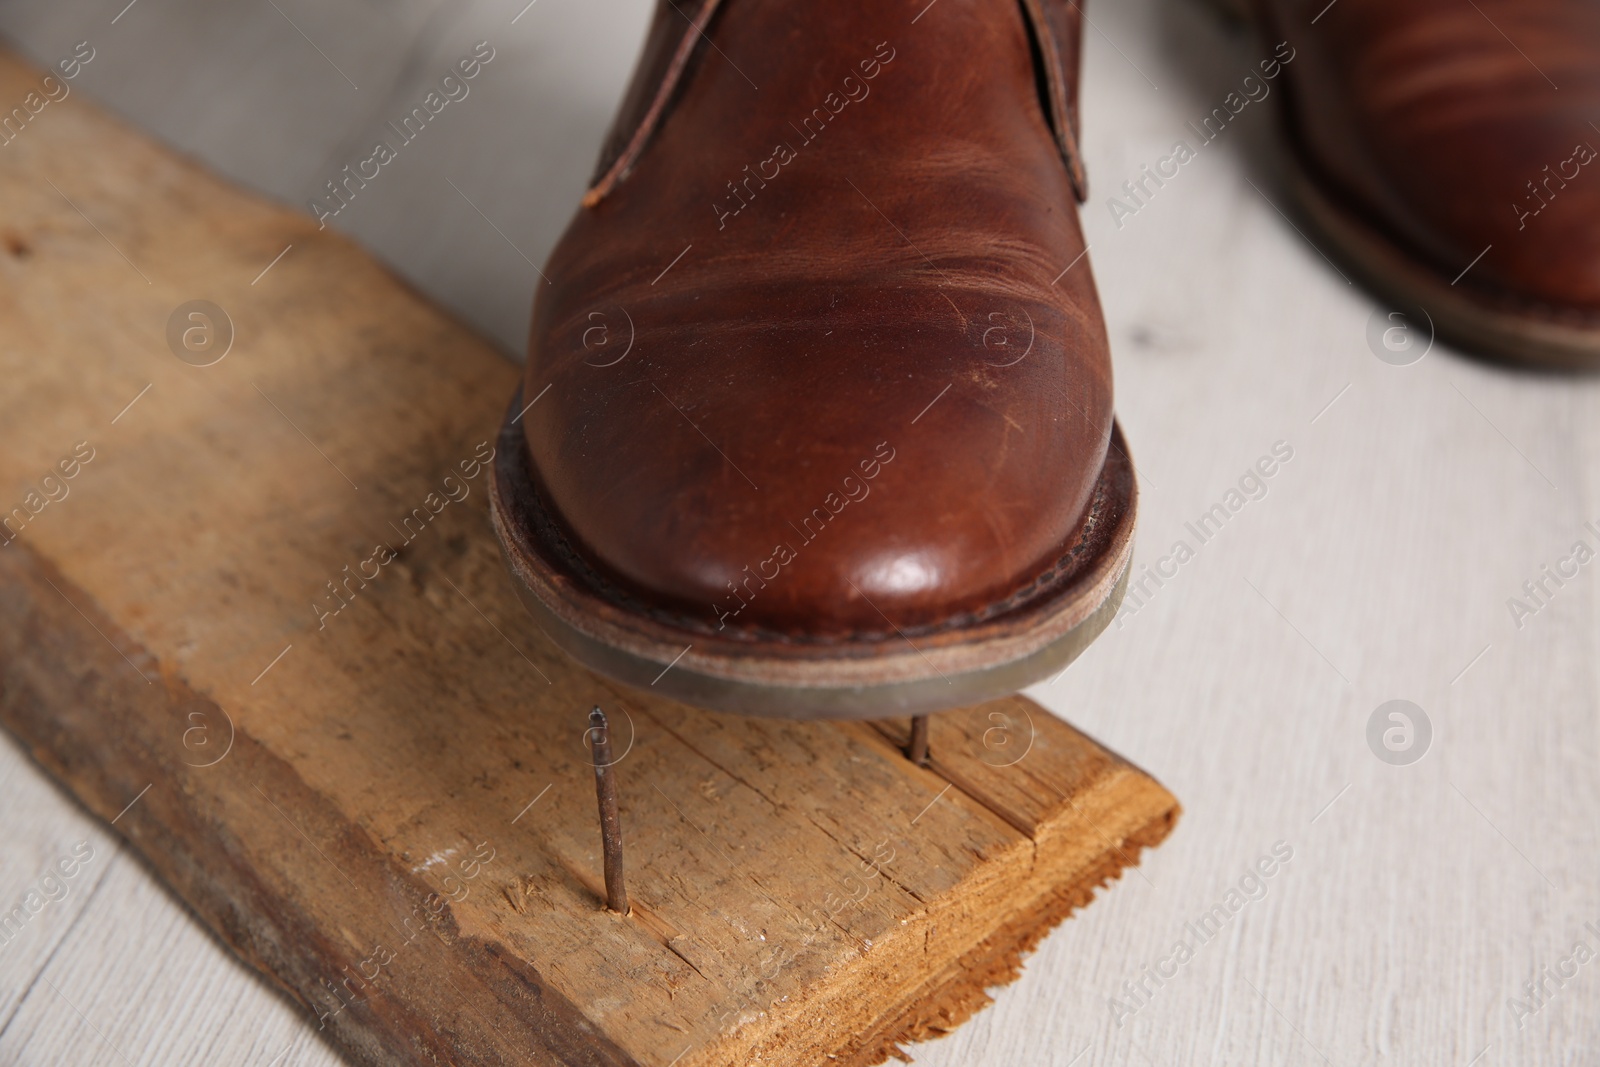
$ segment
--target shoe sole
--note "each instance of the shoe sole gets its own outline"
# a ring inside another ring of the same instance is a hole
[[[1010,695],[1071,663],[1115,617],[1127,584],[1137,506],[1134,474],[1118,425],[1084,520],[1054,568],[1012,597],[1020,606],[876,638],[805,641],[774,634],[728,636],[697,620],[650,608],[593,572],[567,545],[539,499],[523,434],[512,418],[522,409],[520,388],[500,432],[491,487],[491,518],[520,599],[551,639],[581,664],[620,682],[702,707],[767,717],[805,719],[870,719],[927,713]]]

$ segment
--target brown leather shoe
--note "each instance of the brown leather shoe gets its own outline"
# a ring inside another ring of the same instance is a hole
[[[705,706],[791,717],[879,717],[963,705],[1014,691],[1069,663],[1115,614],[1130,551],[1135,508],[1134,475],[1114,425],[1108,345],[1075,208],[1084,186],[1076,144],[1077,8],[1064,0],[800,3],[795,0],[664,0],[585,203],[551,257],[535,305],[526,378],[502,432],[494,494],[495,525],[529,606],[571,655],[609,676]]]
[[[1286,113],[1296,169],[1295,185],[1306,214],[1337,252],[1388,298],[1426,309],[1442,335],[1467,348],[1517,360],[1573,367],[1600,367],[1600,52],[1600,3],[1584,0],[1258,0],[1272,42],[1287,40],[1295,53],[1284,69],[1289,90]]]

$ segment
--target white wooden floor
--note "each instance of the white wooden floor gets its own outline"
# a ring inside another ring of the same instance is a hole
[[[1102,0],[1090,8],[1084,125],[1095,198],[1083,211],[1116,352],[1120,414],[1143,478],[1138,561],[1171,574],[1061,678],[1031,695],[1159,776],[1188,808],[1173,839],[1047,941],[995,1005],[948,1039],[916,1047],[917,1062],[936,1065],[1287,1064],[1547,1065],[1600,1063],[1600,751],[1597,568],[1584,567],[1517,621],[1507,602],[1583,542],[1600,545],[1600,384],[1502,371],[1437,347],[1410,367],[1380,362],[1366,340],[1378,303],[1339,274],[1275,209],[1270,105],[1254,105],[1120,227],[1107,199],[1219,103],[1267,50],[1188,0]],[[396,0],[231,0],[6,0],[0,31],[34,59],[52,63],[87,38],[97,55],[74,85],[242,182],[301,204],[481,38],[497,50],[481,77],[335,222],[511,351],[521,346],[534,271],[567,221],[642,34],[646,0]],[[0,742],[0,908],[7,909],[81,841],[94,852],[0,955],[0,1064],[313,1066],[340,1063],[299,1012],[231,958],[101,825],[89,819],[7,740]],[[1368,744],[1368,719],[1392,699],[1412,700],[1432,726],[1425,755],[1406,766],[1382,761]],[[1188,525],[1220,502],[1232,517],[1203,541]],[[1263,880],[1249,872],[1272,849],[1290,857]],[[1208,935],[1191,928],[1219,903],[1229,919]],[[1282,460],[1259,482],[1249,472],[1276,449]]]

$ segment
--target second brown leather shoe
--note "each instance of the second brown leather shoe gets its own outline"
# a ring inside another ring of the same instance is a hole
[[[1301,207],[1331,247],[1389,298],[1426,310],[1442,335],[1469,349],[1521,361],[1600,369],[1600,4],[1589,0],[1261,0],[1257,4],[1273,41],[1288,40],[1294,58],[1285,65],[1288,125]]]
[[[763,715],[878,717],[966,704],[1015,691],[1069,662],[1109,621],[1121,596],[1135,512],[1134,474],[1114,425],[1108,346],[1075,209],[1084,185],[1076,144],[1077,6],[1062,1],[967,0],[801,3],[790,0],[663,0],[589,196],[547,264],[535,307],[526,377],[502,432],[493,513],[509,562],[548,632],[581,661],[620,680],[699,704]]]

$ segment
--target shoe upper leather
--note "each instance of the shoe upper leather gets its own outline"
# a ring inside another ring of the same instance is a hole
[[[1288,67],[1290,125],[1296,148],[1314,178],[1448,280],[1485,253],[1458,284],[1549,312],[1600,316],[1600,5],[1590,0],[1335,0],[1262,0],[1262,12],[1276,39],[1287,39],[1297,53]]]
[[[524,396],[533,402],[523,420],[538,489],[574,551],[596,571],[648,600],[728,631],[797,636],[913,632],[1024,593],[1077,532],[1107,452],[1113,392],[1105,332],[1074,206],[1083,181],[1076,155],[1077,20],[1067,4],[990,0],[818,4],[755,0],[663,2],[588,198],[550,258],[535,304]]]

